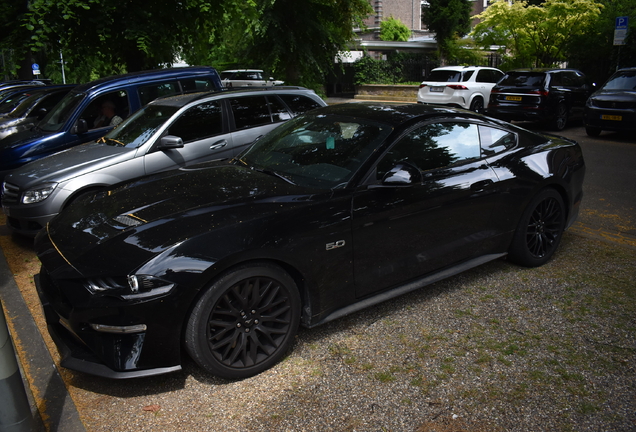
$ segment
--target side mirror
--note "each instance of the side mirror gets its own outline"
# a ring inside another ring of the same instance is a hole
[[[157,148],[160,150],[168,150],[172,149],[183,148],[184,146],[183,140],[179,137],[171,135],[167,135],[162,137]]]
[[[385,174],[382,180],[382,185],[389,186],[409,186],[414,184],[421,183],[422,179],[421,171],[416,167],[408,163],[400,162]]]
[[[88,125],[85,119],[79,119],[76,123],[71,129],[71,133],[76,134],[82,134],[87,132],[88,130]]]

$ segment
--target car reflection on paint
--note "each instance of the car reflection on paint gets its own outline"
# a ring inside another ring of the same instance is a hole
[[[501,257],[529,267],[545,264],[554,253],[564,230],[575,221],[580,204],[585,167],[580,147],[573,141],[531,132],[468,111],[413,105],[368,104],[340,104],[314,110],[275,129],[233,160],[166,172],[122,184],[87,198],[59,214],[35,240],[42,267],[37,283],[51,334],[61,350],[63,367],[114,378],[145,376],[180,370],[182,355],[189,354],[206,372],[227,378],[245,378],[275,365],[290,347],[299,324],[310,328]]]

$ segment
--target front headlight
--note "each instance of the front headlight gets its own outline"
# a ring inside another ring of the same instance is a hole
[[[22,196],[22,204],[31,204],[40,202],[48,198],[55,189],[57,187],[57,183],[49,183],[35,189],[32,189],[25,192]]]
[[[144,300],[168,294],[175,285],[171,282],[149,275],[129,275],[126,279],[122,278],[96,278],[88,280],[84,285],[91,294],[98,295],[113,295],[125,300]]]

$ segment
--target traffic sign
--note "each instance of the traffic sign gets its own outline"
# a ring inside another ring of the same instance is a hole
[[[616,17],[615,23],[614,40],[613,45],[624,45],[628,30],[629,20],[629,16]]]
[[[34,75],[39,75],[40,73],[40,68],[38,64],[37,63],[33,63],[32,66],[32,71]]]

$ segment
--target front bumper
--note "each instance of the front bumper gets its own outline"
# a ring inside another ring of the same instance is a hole
[[[620,131],[632,131],[636,130],[636,109],[630,110],[618,110],[606,109],[595,107],[586,107],[584,117],[585,125],[588,127],[595,127],[603,130]]]
[[[122,317],[123,309],[99,311],[73,307],[64,296],[43,268],[41,273],[35,277],[36,286],[43,308],[48,330],[60,353],[62,366],[74,370],[103,377],[119,379],[151,376],[181,370],[179,348],[164,346],[158,350],[155,336],[151,332],[145,331],[124,334],[99,332],[91,328],[88,322],[95,319],[95,315],[102,314],[96,320],[123,319],[130,322],[129,313]],[[171,339],[166,334],[166,339]]]

